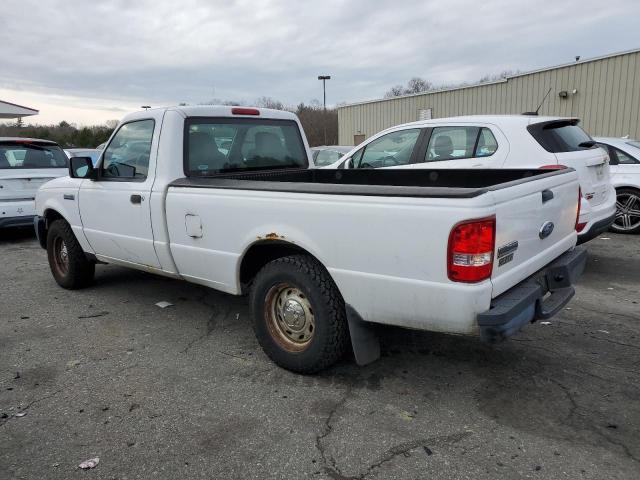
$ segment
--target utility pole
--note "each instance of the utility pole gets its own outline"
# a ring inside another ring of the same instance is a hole
[[[326,115],[326,80],[330,80],[332,76],[326,75],[320,75],[319,77],[318,75],[318,80],[322,80],[323,84],[323,117],[324,139],[324,144],[327,145],[327,141],[326,122],[327,122]]]

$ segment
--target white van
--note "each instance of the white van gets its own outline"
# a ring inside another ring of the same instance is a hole
[[[52,141],[27,138],[16,138],[0,137],[0,228],[32,225],[35,212],[35,196],[38,188],[46,182],[54,178],[67,175],[67,157],[59,145]]]

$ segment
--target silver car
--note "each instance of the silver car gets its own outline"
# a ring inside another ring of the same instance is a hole
[[[317,167],[322,167],[330,165],[338,161],[342,156],[350,151],[354,146],[319,146],[311,148],[313,156],[313,164]]]

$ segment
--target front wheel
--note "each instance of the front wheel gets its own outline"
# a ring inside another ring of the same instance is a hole
[[[87,286],[92,282],[95,272],[95,264],[87,259],[70,226],[65,220],[56,220],[51,225],[47,234],[47,255],[51,271],[56,282],[62,287],[68,289],[78,289]]]
[[[614,222],[611,226],[611,230],[617,233],[636,233],[640,232],[640,191],[633,189],[624,188],[616,190],[616,214]]]
[[[344,302],[335,284],[326,269],[312,257],[305,255],[293,255],[274,260],[261,269],[255,278],[250,299],[255,334],[263,350],[275,363],[284,368],[299,373],[314,373],[333,365],[344,353],[348,344],[348,330]]]

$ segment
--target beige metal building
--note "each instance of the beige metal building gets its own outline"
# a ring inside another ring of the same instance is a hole
[[[552,91],[540,110],[540,115],[552,115],[577,117],[581,119],[581,125],[593,136],[620,136],[629,135],[633,138],[640,139],[640,49],[632,50],[514,75],[495,82],[380,100],[376,100],[345,105],[338,108],[339,140],[340,145],[353,145],[382,130],[391,126],[423,119],[475,114],[518,114],[536,109],[550,87]]]

